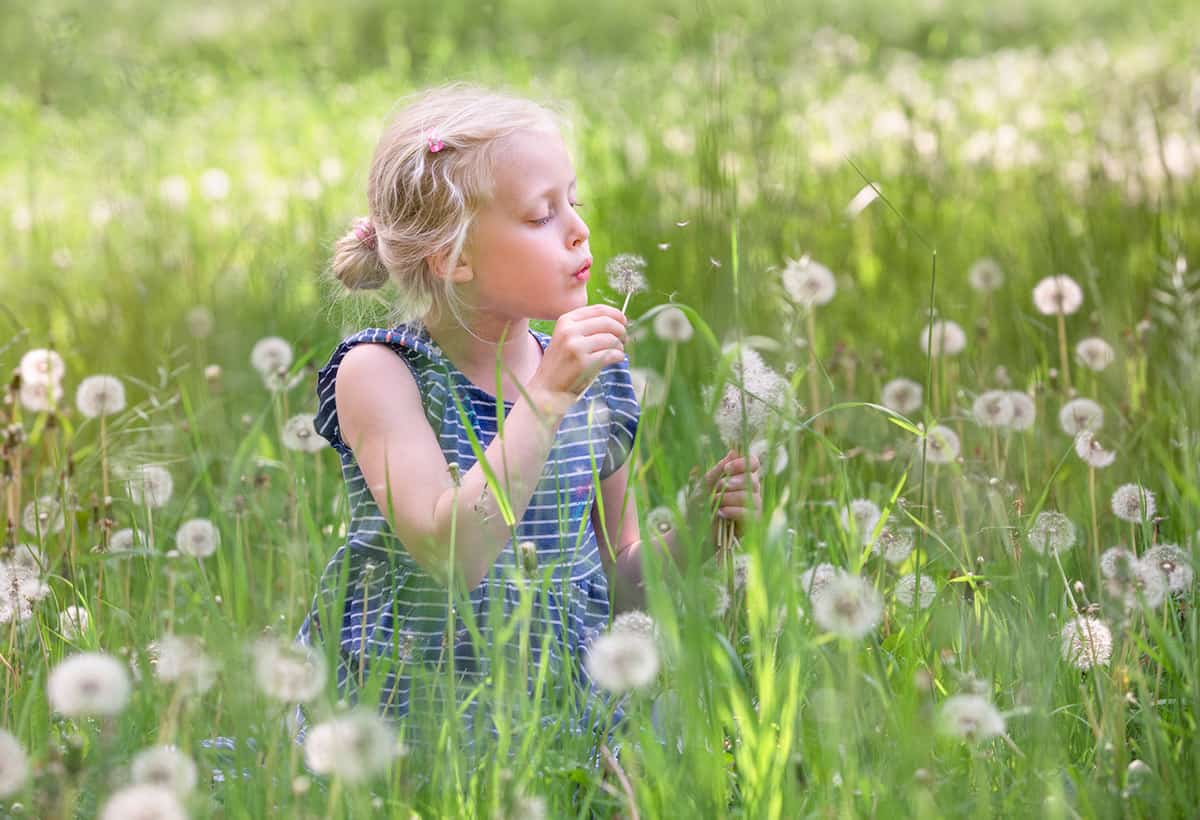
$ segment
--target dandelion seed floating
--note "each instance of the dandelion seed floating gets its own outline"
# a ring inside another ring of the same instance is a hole
[[[122,711],[128,703],[131,693],[129,674],[122,663],[106,653],[98,652],[84,652],[71,655],[53,668],[47,682],[47,694],[50,705],[54,711],[67,717],[112,716]]]
[[[1069,621],[1064,627],[1061,634],[1063,658],[1080,670],[1087,670],[1097,666],[1107,665],[1111,659],[1113,640],[1109,627],[1100,619],[1089,616],[1080,616]]]
[[[643,257],[629,253],[622,253],[613,257],[606,266],[606,274],[608,278],[610,287],[617,293],[626,296],[620,312],[625,313],[629,301],[635,293],[646,291],[649,287],[643,272],[647,263]]]

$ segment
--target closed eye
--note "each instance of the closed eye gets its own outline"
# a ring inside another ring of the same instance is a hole
[[[541,226],[547,224],[553,218],[554,214],[552,213],[545,217],[537,220],[532,220],[533,224]],[[572,202],[571,204],[574,208],[578,209],[582,207],[584,203],[578,202]]]

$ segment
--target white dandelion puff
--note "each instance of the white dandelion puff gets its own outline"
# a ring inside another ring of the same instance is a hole
[[[1013,417],[1013,404],[1008,391],[996,390],[989,390],[979,395],[972,404],[972,415],[978,424],[985,427],[1009,427]]]
[[[324,689],[326,678],[326,663],[322,654],[310,647],[295,643],[284,643],[274,639],[262,639],[255,643],[255,675],[260,689],[269,697],[285,703],[306,703],[317,697]]]
[[[953,463],[959,455],[961,446],[958,436],[951,428],[941,425],[935,425],[928,430],[924,437],[924,451],[926,460],[930,463],[938,464]]]
[[[1075,348],[1076,357],[1079,362],[1092,371],[1099,372],[1107,368],[1115,359],[1115,353],[1109,342],[1097,337],[1089,337],[1078,342]]]
[[[921,384],[908,378],[900,377],[891,380],[884,385],[881,392],[881,404],[891,410],[906,415],[920,408],[923,402],[923,389]]]
[[[269,374],[277,373],[281,370],[286,371],[290,368],[294,358],[293,347],[285,340],[276,336],[269,336],[261,339],[253,346],[250,357],[251,364],[259,373],[265,377]]]
[[[217,670],[216,663],[206,654],[202,640],[196,637],[167,634],[147,647],[159,681],[166,683],[175,684],[182,693],[199,695],[209,690],[215,682]]]
[[[630,367],[629,370],[632,384],[640,407],[644,408],[660,406],[665,400],[667,396],[667,384],[657,371],[647,368]]]
[[[724,582],[718,579],[710,583],[710,588],[715,599],[711,609],[711,613],[714,618],[721,618],[727,613],[731,602],[731,598]]]
[[[1171,592],[1182,592],[1190,590],[1194,580],[1194,570],[1186,552],[1173,544],[1161,544],[1145,552],[1140,560],[1140,564],[1161,574]]]
[[[911,553],[915,544],[915,530],[911,527],[893,527],[889,525],[883,529],[873,545],[872,549],[875,554],[879,555],[888,563],[894,565],[902,563]]]
[[[131,776],[134,783],[162,786],[182,798],[194,790],[197,783],[197,767],[191,758],[174,746],[161,745],[144,749],[135,756],[131,763]]]
[[[1089,616],[1079,616],[1069,621],[1063,628],[1061,633],[1062,653],[1064,659],[1079,669],[1087,670],[1097,666],[1105,665],[1110,661],[1113,647],[1113,639],[1109,627],[1100,619]]]
[[[1033,299],[1036,309],[1044,315],[1071,315],[1078,311],[1083,302],[1083,293],[1079,285],[1067,275],[1045,277],[1033,288]]]
[[[1062,430],[1068,435],[1073,437],[1084,431],[1098,432],[1104,424],[1104,412],[1102,407],[1093,400],[1081,397],[1066,402],[1061,408],[1059,414],[1059,423]]]
[[[1107,597],[1118,602],[1127,611],[1140,604],[1149,609],[1156,609],[1164,603],[1168,588],[1167,577],[1159,570],[1142,562],[1134,564],[1120,576],[1105,578],[1104,592]]]
[[[779,475],[786,470],[789,460],[787,445],[782,443],[776,445],[773,458],[769,457],[767,451],[770,443],[764,438],[758,438],[750,444],[749,455],[760,460],[760,464],[770,463],[770,468],[772,475]]]
[[[606,266],[606,273],[610,287],[617,293],[627,297],[626,303],[632,295],[648,290],[648,284],[644,274],[646,260],[639,255],[628,253],[621,253],[610,259]]]
[[[361,781],[387,769],[400,751],[392,731],[379,716],[363,711],[342,716],[317,724],[306,734],[304,747],[306,763],[317,774],[336,776],[351,782]]]
[[[1009,429],[1013,430],[1022,431],[1030,429],[1036,421],[1036,406],[1034,400],[1027,393],[1020,391],[1008,391],[1008,395],[1012,408],[1012,416],[1008,424]]]
[[[162,179],[159,184],[159,195],[162,200],[171,207],[177,210],[184,209],[190,197],[190,186],[186,179],[177,175],[172,175]]]
[[[883,613],[883,599],[879,592],[867,579],[848,573],[838,573],[813,601],[813,619],[821,628],[847,638],[859,639],[873,631],[879,623]]]
[[[128,672],[124,664],[108,654],[100,652],[85,652],[72,655],[60,662],[51,672],[47,682],[47,694],[50,705],[54,711],[67,717],[104,716],[115,715],[125,708],[131,696],[131,685]]]
[[[1085,430],[1076,436],[1074,444],[1076,453],[1089,467],[1100,469],[1110,466],[1115,461],[1115,453],[1105,449],[1091,431]]]
[[[115,553],[130,551],[135,547],[135,534],[133,528],[123,528],[113,532],[109,539],[108,550]]]
[[[26,352],[19,361],[18,367],[23,384],[58,384],[65,375],[65,363],[61,355],[54,350],[38,348]]]
[[[638,610],[631,610],[620,613],[614,618],[609,633],[615,635],[622,634],[639,635],[653,641],[657,640],[657,627],[653,618],[646,613]]]
[[[1119,487],[1113,494],[1111,500],[1111,507],[1115,515],[1122,520],[1132,523],[1149,522],[1156,513],[1156,503],[1154,495],[1151,491],[1135,483],[1128,483]]]
[[[215,327],[215,317],[211,309],[203,305],[195,305],[185,315],[185,323],[191,336],[196,339],[204,339],[211,335]]]
[[[121,381],[114,376],[101,374],[87,377],[81,381],[76,393],[76,405],[83,416],[90,418],[112,415],[120,412],[126,407],[126,399],[124,387]]]
[[[601,688],[614,693],[620,693],[647,686],[656,680],[659,668],[658,652],[653,641],[643,635],[624,633],[609,633],[600,636],[590,644],[585,661],[585,667],[590,678]]]
[[[212,201],[226,200],[231,190],[231,181],[229,175],[223,170],[219,168],[209,168],[202,172],[199,178],[199,185],[202,196],[206,199]]]
[[[34,382],[22,382],[19,394],[19,401],[24,408],[32,412],[49,412],[55,409],[63,398],[64,390],[60,383]]]
[[[1035,521],[1028,534],[1028,540],[1033,549],[1040,554],[1056,554],[1066,551],[1076,544],[1076,527],[1069,517],[1057,511],[1042,511],[1036,517]]]
[[[29,763],[28,758],[21,744],[14,736],[4,729],[0,729],[0,800],[5,800],[21,791],[26,783],[29,773]]]
[[[135,784],[123,788],[114,793],[103,806],[100,815],[100,820],[187,820],[187,813],[174,792],[164,786],[151,784]]]
[[[951,320],[936,320],[923,328],[920,334],[919,341],[922,352],[931,356],[953,356],[962,352],[966,345],[966,335],[960,325]]]
[[[714,417],[722,441],[728,446],[733,446],[742,441],[743,432],[751,439],[755,439],[766,428],[773,410],[783,407],[787,401],[788,382],[765,363],[755,350],[743,346],[740,366],[735,359],[733,370],[733,383],[726,384]],[[706,401],[712,389],[705,389]]]
[[[1004,718],[999,712],[985,697],[975,694],[959,694],[946,698],[938,712],[938,729],[942,734],[962,739],[972,743],[980,742],[1004,734],[1006,726]]]
[[[90,621],[89,613],[85,608],[75,605],[71,605],[64,608],[59,614],[58,630],[64,640],[71,641],[76,640],[87,632]]]
[[[201,559],[211,556],[216,550],[220,543],[220,532],[214,523],[206,518],[195,518],[186,521],[180,525],[176,533],[175,544],[181,554]]]
[[[653,324],[654,334],[663,341],[683,343],[689,341],[694,333],[694,328],[684,312],[677,307],[668,306],[656,314]]]
[[[824,593],[832,581],[843,572],[829,563],[820,563],[804,571],[800,576],[801,588],[813,603]]]
[[[836,292],[836,283],[833,273],[825,266],[813,260],[806,254],[798,260],[788,259],[781,276],[783,285],[791,300],[802,307],[810,308],[830,303]]]
[[[173,492],[174,485],[172,476],[163,466],[156,464],[144,464],[132,469],[126,479],[130,496],[134,504],[154,508],[162,507],[168,502]]]
[[[1128,578],[1132,576],[1138,560],[1136,555],[1132,551],[1120,546],[1107,549],[1100,557],[1100,568],[1103,575],[1107,578]]]
[[[1004,281],[1004,273],[997,261],[989,257],[985,257],[973,262],[968,271],[968,283],[974,290],[984,293],[990,293],[1000,288]]]
[[[842,508],[840,518],[843,528],[852,534],[857,536],[861,544],[865,546],[870,543],[876,526],[881,516],[881,511],[877,504],[868,499],[860,498],[851,501],[847,506]]]
[[[65,525],[65,517],[62,504],[55,498],[51,496],[42,496],[26,504],[22,514],[22,525],[29,534],[43,537],[61,531]]]
[[[315,418],[313,414],[304,413],[293,416],[286,422],[282,430],[281,439],[284,446],[288,449],[295,451],[309,453],[320,452],[326,445],[326,440],[319,435],[314,426]]]
[[[915,599],[921,609],[927,609],[932,604],[937,592],[936,583],[926,574],[920,574],[919,581],[916,574],[910,573],[903,576],[897,581],[894,591],[894,596],[903,606],[912,608]]]

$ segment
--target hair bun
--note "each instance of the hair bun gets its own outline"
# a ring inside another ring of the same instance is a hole
[[[356,220],[351,230],[341,237],[336,244],[332,266],[334,275],[349,290],[364,290],[381,288],[389,280],[389,274],[378,253],[377,244],[378,237],[373,224],[366,218]]]

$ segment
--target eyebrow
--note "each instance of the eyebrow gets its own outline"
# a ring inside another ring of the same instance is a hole
[[[538,202],[544,199],[556,190],[556,186],[551,186],[535,196],[529,201],[534,202]],[[568,183],[567,188],[569,190],[577,184],[577,177],[574,178]]]

